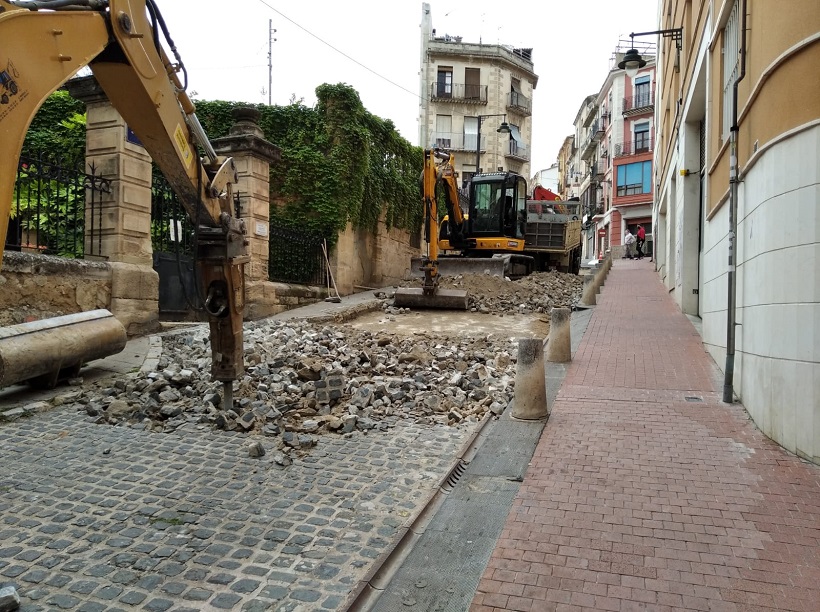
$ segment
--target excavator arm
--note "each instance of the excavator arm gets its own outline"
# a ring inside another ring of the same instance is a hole
[[[196,117],[193,104],[178,76],[186,74],[154,0],[0,0],[0,39],[4,56],[0,56],[0,69],[13,65],[15,92],[0,109],[0,237],[5,243],[17,161],[29,125],[44,100],[84,66],[89,66],[104,92],[149,153],[177,194],[188,215],[198,227],[197,266],[210,323],[213,379],[224,381],[227,405],[231,382],[243,374],[242,317],[244,306],[244,264],[248,261],[245,223],[231,215],[232,187],[238,179],[233,159],[217,157]],[[163,37],[177,60],[172,63],[161,42]],[[197,145],[205,152],[200,160]]]
[[[428,253],[422,257],[420,270],[424,276],[422,289],[401,288],[394,294],[394,304],[398,306],[415,307],[449,308],[467,310],[468,298],[466,291],[446,290],[439,288],[439,226],[437,188],[443,187],[451,234],[460,237],[463,229],[464,219],[459,202],[459,196],[453,155],[436,149],[424,150],[423,168],[421,177],[422,199],[424,210],[424,224]]]

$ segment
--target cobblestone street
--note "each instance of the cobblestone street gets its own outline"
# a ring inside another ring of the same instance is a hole
[[[61,408],[0,425],[0,492],[0,584],[17,586],[24,612],[55,610],[95,612],[138,609],[151,611],[250,610],[339,610],[349,592],[397,537],[403,524],[420,511],[454,460],[473,429],[420,426],[401,421],[388,431],[322,437],[317,447],[287,468],[276,464],[270,453],[258,459],[248,457],[248,437],[189,425],[172,434],[152,433],[135,428],[93,425],[81,414]]]

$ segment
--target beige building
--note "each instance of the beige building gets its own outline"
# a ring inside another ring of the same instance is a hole
[[[786,3],[767,0],[662,0],[659,7],[658,40],[655,171],[656,190],[653,217],[657,272],[684,313],[701,318],[704,344],[724,372],[724,402],[738,396],[762,431],[790,451],[820,463],[820,222],[820,77],[820,4],[815,0],[791,0]]]
[[[420,75],[419,145],[425,148],[437,147],[453,153],[462,183],[466,183],[478,167],[483,172],[512,171],[530,177],[530,150],[532,139],[532,97],[538,78],[534,72],[531,49],[518,49],[505,45],[464,42],[461,37],[438,33],[433,27],[430,5],[425,2],[422,6]],[[498,129],[505,120],[510,129],[510,133],[498,133]]]
[[[569,185],[571,182],[570,169],[576,149],[574,136],[567,136],[564,141],[558,153],[558,193],[564,201],[571,196],[569,189]]]

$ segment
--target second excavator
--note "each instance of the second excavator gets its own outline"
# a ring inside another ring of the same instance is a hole
[[[465,218],[460,205],[457,178],[453,162],[453,155],[436,149],[424,150],[424,162],[421,182],[425,224],[425,237],[427,245],[427,253],[421,259],[420,270],[423,274],[423,284],[421,288],[398,288],[394,297],[394,305],[398,307],[421,308],[436,308],[466,310],[468,306],[468,296],[467,291],[439,288],[439,233],[438,197],[440,192],[445,202],[451,239],[458,242],[465,224]]]

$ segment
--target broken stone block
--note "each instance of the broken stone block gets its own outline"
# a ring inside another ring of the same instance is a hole
[[[20,598],[16,591],[15,587],[11,586],[0,588],[0,612],[14,612],[20,608]]]
[[[265,455],[265,450],[260,442],[256,441],[249,444],[248,449],[249,456],[253,458],[257,458],[261,457]]]

